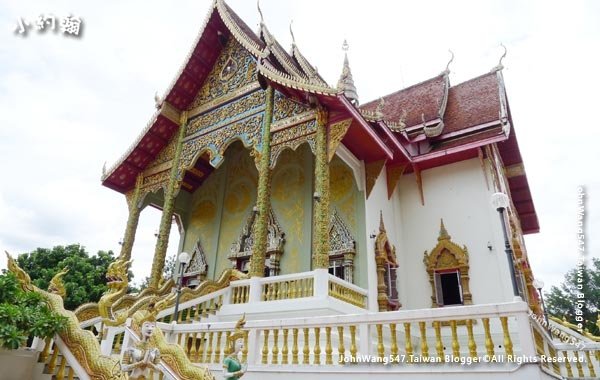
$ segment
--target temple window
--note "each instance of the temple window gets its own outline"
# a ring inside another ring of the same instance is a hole
[[[337,277],[341,279],[345,279],[344,274],[344,272],[343,259],[330,259],[329,264],[329,273],[332,275]]]
[[[468,252],[466,246],[461,247],[451,241],[451,238],[446,229],[442,220],[437,244],[430,253],[425,251],[423,260],[428,274],[432,290],[432,307],[441,307],[451,305],[458,305],[462,304],[467,305],[472,304],[472,296],[469,289],[469,261]]]
[[[438,306],[442,306],[463,304],[462,291],[460,284],[461,279],[460,276],[460,271],[457,269],[450,269],[446,270],[434,271],[434,278],[436,302]]]
[[[283,247],[285,240],[285,235],[271,208],[268,215],[268,226],[267,245],[264,277],[275,276],[280,275],[280,260],[283,253]],[[244,273],[248,273],[250,260],[253,251],[254,241],[253,230],[254,232],[254,224],[256,220],[256,214],[253,210],[249,216],[240,236],[232,246],[228,258],[231,262],[232,267],[237,269]]]
[[[354,275],[354,259],[356,252],[356,243],[347,226],[342,219],[337,209],[333,208],[330,219],[329,234],[330,251],[329,252],[329,273],[348,282],[352,283]]]

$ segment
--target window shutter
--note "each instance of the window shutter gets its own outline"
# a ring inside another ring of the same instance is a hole
[[[434,272],[434,281],[436,302],[438,306],[442,306],[444,305],[443,300],[443,291],[442,286],[441,277],[440,273],[436,272]]]
[[[460,272],[458,269],[455,273],[456,273],[457,279],[458,288],[459,292],[460,300],[461,304],[464,303],[463,296],[463,292],[461,283]]]

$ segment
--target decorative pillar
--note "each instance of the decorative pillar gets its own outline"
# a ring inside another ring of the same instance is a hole
[[[329,193],[329,165],[327,157],[327,132],[328,112],[320,106],[317,110],[316,152],[315,163],[315,189],[317,193],[315,197],[313,222],[314,228],[313,269],[328,269],[329,265],[329,260],[328,256],[330,248],[329,239],[330,200]]]
[[[257,197],[257,203],[258,213],[256,221],[254,224],[254,243],[252,255],[250,261],[250,266],[249,275],[252,277],[264,277],[268,232],[268,218],[270,207],[270,202],[271,172],[270,168],[271,140],[271,132],[270,132],[273,113],[274,92],[273,88],[269,85],[266,90],[265,113],[263,121],[262,146],[259,161],[259,170]]]
[[[183,141],[187,127],[188,116],[187,111],[182,111],[180,118],[180,125],[178,138],[175,152],[171,168],[170,175],[164,197],[163,210],[159,229],[159,233],[156,245],[149,284],[149,288],[158,288],[162,276],[170,232],[174,208],[174,203],[181,184],[179,176],[179,166],[181,153],[182,149]]]
[[[142,184],[143,182],[143,175],[140,173],[136,179],[136,184],[134,190],[126,195],[126,197],[128,204],[129,214],[124,236],[123,238],[121,250],[119,257],[127,261],[130,260],[133,245],[141,211],[141,208],[139,203]]]

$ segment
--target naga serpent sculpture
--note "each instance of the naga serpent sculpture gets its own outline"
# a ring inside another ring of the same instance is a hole
[[[33,285],[29,276],[23,269],[19,267],[15,260],[6,252],[8,260],[8,268],[16,277],[22,289],[27,292],[35,292],[41,294],[51,310],[67,318],[67,324],[65,329],[61,332],[58,335],[92,380],[124,380],[128,379],[127,375],[121,372],[118,360],[111,358],[107,356],[101,355],[100,347],[92,332],[80,329],[79,322],[74,313],[65,309],[61,295],[65,293],[65,288],[62,282],[61,277],[66,273],[66,269],[56,274],[52,280],[49,287],[49,291],[42,290]]]

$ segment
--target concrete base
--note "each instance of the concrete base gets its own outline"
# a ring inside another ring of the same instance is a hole
[[[24,349],[14,350],[4,350],[0,349],[0,380],[14,380],[33,379],[34,368],[37,361],[38,352],[33,350]]]

